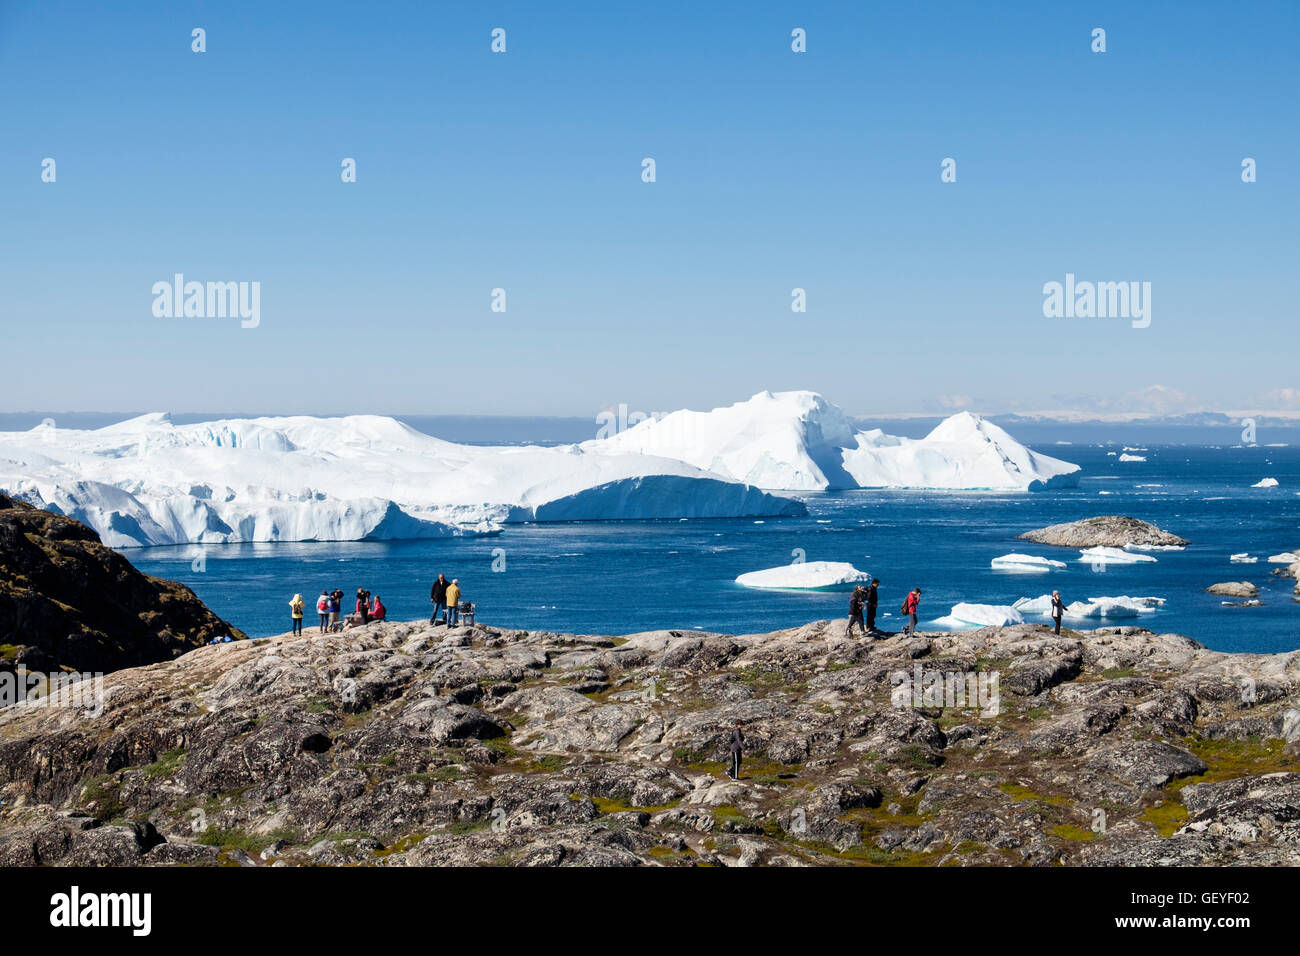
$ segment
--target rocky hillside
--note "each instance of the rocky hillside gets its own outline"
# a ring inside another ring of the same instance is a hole
[[[1147,522],[1127,516],[1105,515],[1054,525],[1020,534],[1020,539],[1043,544],[1075,548],[1141,546],[1180,547],[1188,545],[1188,541]]]
[[[757,636],[664,631],[615,638],[386,622],[331,635],[288,636],[200,648],[174,660],[108,675],[103,714],[11,708],[0,715],[0,864],[133,864],[886,865],[1300,864],[1300,652],[1272,656],[1219,654],[1183,637],[1122,627],[1061,635],[1030,625],[869,641],[845,638],[837,620]],[[904,673],[927,687],[938,673],[986,690],[978,710],[960,699],[926,700],[894,687]],[[750,747],[737,782],[724,774],[728,740],[738,718]]]
[[[144,575],[119,554],[101,543],[97,533],[74,519],[44,511],[0,493],[0,671],[22,664],[30,671],[53,672],[65,667],[79,672],[112,670],[169,659],[220,635],[244,636],[215,615],[185,585]]]

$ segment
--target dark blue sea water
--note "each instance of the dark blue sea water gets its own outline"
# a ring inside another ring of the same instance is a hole
[[[622,522],[512,526],[498,537],[437,541],[268,544],[207,547],[205,571],[192,570],[196,546],[126,551],[132,562],[148,573],[185,581],[213,610],[255,637],[289,630],[288,600],[301,591],[311,609],[321,589],[364,587],[382,596],[392,618],[427,617],[429,584],[439,571],[460,579],[465,598],[478,603],[480,620],[503,626],[584,633],[620,634],[667,627],[745,633],[847,616],[847,594],[758,591],[734,585],[737,574],[790,562],[797,548],[811,560],[847,561],[882,578],[881,612],[895,612],[907,588],[923,587],[922,621],[945,615],[956,602],[1003,604],[1061,589],[1065,601],[1115,595],[1164,597],[1165,607],[1135,623],[1192,637],[1218,650],[1273,652],[1300,649],[1300,605],[1291,600],[1292,581],[1274,578],[1268,555],[1300,547],[1300,447],[1148,446],[1145,462],[1118,462],[1120,446],[1040,445],[1039,450],[1080,463],[1085,475],[1077,489],[1021,494],[856,491],[805,496],[810,515],[800,519]],[[1110,566],[1102,573],[1077,560],[1079,552],[1017,542],[1016,534],[1046,525],[1110,512],[1142,518],[1193,541],[1184,552],[1156,552],[1156,565]],[[1016,575],[990,570],[989,559],[1015,550],[1068,561],[1068,570],[1038,575]],[[1263,607],[1228,608],[1202,590],[1214,582],[1245,579],[1261,587]],[[1262,559],[1256,564],[1231,564],[1228,556],[1245,551]],[[1250,488],[1264,476],[1278,479],[1277,489]],[[878,622],[885,628],[897,627],[897,613]]]

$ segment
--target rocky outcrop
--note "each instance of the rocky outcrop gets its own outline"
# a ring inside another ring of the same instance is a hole
[[[1259,590],[1255,585],[1249,582],[1243,581],[1239,582],[1222,582],[1211,585],[1204,590],[1208,593],[1221,596],[1245,598],[1253,598],[1258,596]]]
[[[1018,538],[1036,543],[1075,548],[1141,546],[1168,547],[1181,547],[1190,544],[1187,540],[1165,531],[1150,523],[1130,517],[1109,515],[1093,517],[1073,522],[1054,525],[1021,534]]]
[[[1259,655],[1215,653],[1186,638],[1125,627],[1062,634],[1031,625],[865,641],[845,638],[841,622],[818,622],[768,634],[738,636],[663,630],[620,638],[384,621],[337,634],[280,637],[204,647],[172,660],[107,675],[102,714],[54,708],[0,710],[0,864],[217,865],[806,865],[860,863],[918,865],[1300,864],[1300,653]],[[739,781],[724,774],[731,730],[741,719],[748,747]]]
[[[120,554],[101,544],[96,532],[71,518],[38,509],[0,493],[0,670],[12,670],[21,665],[29,671],[54,672],[64,668],[79,672],[107,671],[170,659],[221,635],[243,638],[244,634],[216,616],[185,585],[141,574]]]

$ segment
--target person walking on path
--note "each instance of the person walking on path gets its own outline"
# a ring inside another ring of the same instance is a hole
[[[868,589],[866,608],[866,626],[868,633],[875,635],[877,631],[875,622],[877,610],[879,579],[873,578]]]
[[[1051,616],[1054,622],[1054,634],[1059,636],[1063,616],[1065,608],[1058,589],[1052,592],[1051,609]]]
[[[735,723],[732,734],[730,744],[731,766],[728,771],[728,777],[733,780],[739,780],[741,760],[745,745],[742,729],[743,721],[738,719]]]
[[[317,609],[319,620],[319,629],[320,633],[325,633],[329,622],[330,599],[326,590],[322,590],[317,602]]]
[[[440,572],[431,589],[431,602],[433,606],[433,612],[429,623],[437,624],[440,612],[445,612],[447,608],[447,592],[450,584]]]
[[[461,590],[458,584],[458,579],[453,579],[447,587],[445,595],[447,614],[447,624],[449,627],[454,626],[458,623],[459,617],[459,603]]]
[[[849,619],[845,637],[852,637],[853,626],[856,622],[862,631],[864,638],[867,634],[867,628],[863,618],[863,612],[867,596],[867,588],[860,585],[855,587],[850,598],[849,611]]]
[[[300,593],[296,593],[289,603],[291,610],[293,635],[300,635],[302,632],[302,622],[303,618],[304,602]]]
[[[905,626],[903,633],[909,636],[915,635],[918,622],[918,611],[920,598],[922,591],[918,586],[908,593],[900,611],[908,617],[908,622]]]

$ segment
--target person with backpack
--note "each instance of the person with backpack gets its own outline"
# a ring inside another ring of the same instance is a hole
[[[902,632],[910,636],[915,634],[918,621],[917,615],[921,593],[921,589],[918,587],[909,592],[900,610],[909,619]]]
[[[330,610],[329,625],[331,630],[337,629],[340,614],[342,605],[343,593],[341,590],[336,588],[330,595]]]
[[[864,637],[867,635],[867,628],[862,616],[867,596],[867,589],[859,584],[853,591],[850,599],[849,610],[849,619],[845,637],[852,637],[853,626],[856,622],[861,629]]]
[[[878,587],[880,582],[877,578],[873,578],[868,589],[866,605],[866,625],[868,633],[873,635],[877,633],[876,622],[875,624],[878,601]]]
[[[1052,592],[1051,609],[1051,616],[1054,622],[1054,634],[1059,636],[1063,616],[1065,608],[1058,589]]]
[[[733,780],[739,780],[741,760],[745,745],[742,729],[743,725],[743,720],[737,719],[731,736],[730,747],[731,765],[727,772],[728,777]]]
[[[459,602],[461,594],[461,590],[458,583],[458,579],[453,579],[448,586],[445,595],[447,614],[447,624],[449,627],[454,626],[458,623],[459,617]]]
[[[361,625],[368,624],[370,612],[368,601],[369,597],[369,592],[360,588],[357,591],[357,598],[355,611],[360,620]]]
[[[443,574],[439,573],[431,589],[431,602],[433,606],[433,612],[430,619],[430,623],[435,624],[439,623],[438,619],[440,612],[445,612],[447,608],[447,592],[450,585]]]
[[[290,604],[292,620],[292,633],[296,636],[302,634],[302,622],[303,618],[304,602],[300,593],[296,593],[288,604]]]
[[[318,619],[320,633],[324,633],[327,629],[329,618],[330,599],[326,590],[322,590],[317,602]]]

